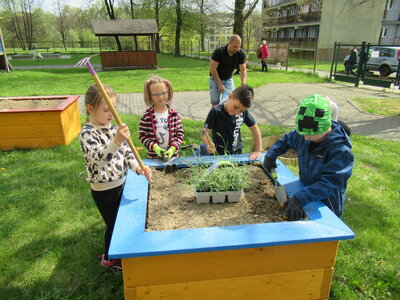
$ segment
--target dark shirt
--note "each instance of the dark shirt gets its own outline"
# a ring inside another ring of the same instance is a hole
[[[231,116],[225,111],[223,102],[211,109],[205,122],[205,126],[213,131],[212,138],[217,150],[218,154],[222,155],[225,154],[236,154],[242,152],[242,141],[240,129],[243,123],[250,127],[254,126],[256,123],[254,119],[248,110],[244,111],[243,114]]]
[[[244,51],[240,48],[234,55],[230,56],[227,49],[228,45],[225,45],[214,50],[211,59],[219,63],[217,70],[219,76],[221,80],[230,79],[235,68],[239,65],[245,63],[246,59]],[[211,72],[210,75],[211,77]]]

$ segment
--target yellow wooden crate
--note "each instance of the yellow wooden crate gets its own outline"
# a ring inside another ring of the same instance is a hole
[[[23,101],[28,100],[37,100],[41,99],[48,100],[64,100],[53,108],[39,109],[41,108],[27,109],[0,109],[0,150],[10,150],[16,148],[45,148],[60,145],[69,144],[77,135],[81,129],[78,102],[79,96],[39,96],[35,97],[0,98],[0,101],[5,100]]]

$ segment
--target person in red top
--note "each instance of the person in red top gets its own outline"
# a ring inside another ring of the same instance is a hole
[[[268,72],[267,61],[268,56],[269,58],[269,54],[267,42],[268,41],[264,40],[262,42],[261,51],[261,55],[262,71],[264,71]]]

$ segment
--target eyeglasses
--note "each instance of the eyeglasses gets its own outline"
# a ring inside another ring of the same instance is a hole
[[[158,97],[166,95],[166,94],[169,92],[165,91],[160,93],[151,94],[152,97]]]

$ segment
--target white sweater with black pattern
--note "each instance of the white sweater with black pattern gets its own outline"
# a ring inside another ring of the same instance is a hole
[[[127,142],[118,147],[113,140],[117,131],[117,125],[111,124],[104,126],[97,126],[89,123],[84,125],[79,137],[81,150],[86,163],[87,175],[86,180],[90,182],[91,188],[96,191],[101,191],[114,188],[124,183],[128,168],[136,171],[138,164]]]

